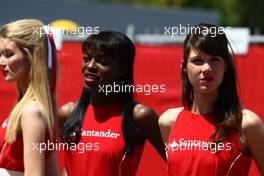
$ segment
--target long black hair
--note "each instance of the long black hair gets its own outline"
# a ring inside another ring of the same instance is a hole
[[[182,102],[184,106],[190,109],[193,103],[193,88],[189,80],[187,72],[187,65],[189,56],[191,49],[200,50],[210,55],[217,56],[221,57],[224,61],[227,68],[224,74],[224,77],[218,91],[218,96],[214,104],[213,111],[215,118],[214,120],[217,125],[210,139],[215,142],[222,142],[228,135],[230,131],[234,131],[239,132],[241,127],[242,119],[242,109],[240,101],[238,94],[237,85],[237,78],[235,66],[234,54],[229,42],[223,30],[219,27],[214,25],[208,24],[203,23],[195,26],[189,35],[188,34],[184,42],[184,57],[182,65],[181,75],[182,81]],[[228,45],[231,48],[231,54],[228,49]]]
[[[109,56],[111,58],[117,58],[120,64],[126,66],[125,68],[127,69],[126,74],[119,80],[125,85],[133,85],[133,66],[135,54],[135,47],[132,41],[125,35],[119,32],[111,31],[103,31],[99,33],[91,35],[83,41],[82,50],[83,54],[88,54],[88,52],[93,55],[102,54]],[[122,112],[122,130],[124,138],[125,144],[124,153],[128,154],[132,154],[134,150],[134,146],[137,144],[141,145],[144,143],[145,139],[136,126],[133,118],[133,114],[134,108],[137,103],[133,101],[133,92],[121,92],[122,96],[123,109]],[[63,127],[61,136],[63,141],[69,143],[78,143],[80,139],[81,135],[81,130],[86,111],[90,101],[89,91],[87,89],[83,88],[80,99],[70,118],[66,121]],[[70,138],[75,132],[75,137],[72,141]]]

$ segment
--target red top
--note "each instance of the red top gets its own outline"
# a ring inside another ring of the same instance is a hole
[[[240,151],[239,146],[235,133],[231,133],[223,143],[219,143],[217,153],[214,147],[216,145],[211,143],[212,148],[207,146],[210,142],[210,137],[214,130],[215,126],[212,121],[213,118],[212,115],[208,115],[194,114],[190,111],[184,108],[179,114],[172,130],[169,137],[167,146],[168,164],[168,169],[169,175],[192,176],[238,176],[244,176],[248,175],[250,165],[251,161],[251,157],[245,155]]]
[[[23,138],[22,134],[19,134],[17,137],[15,142],[11,144],[7,143],[5,139],[5,132],[7,127],[8,121],[8,119],[7,119],[1,124],[0,129],[0,152],[1,150],[0,159],[0,168],[4,168],[8,170],[23,172],[24,172],[23,152]],[[51,151],[47,150],[45,150],[45,159],[47,160],[51,153]],[[38,144],[33,145],[32,143],[32,150],[39,150],[39,144]],[[49,136],[47,134],[46,137],[46,144],[47,144]]]
[[[121,174],[123,176],[135,176],[143,150],[143,146],[138,146],[136,147],[133,155],[125,156],[123,153],[125,144],[124,142],[121,125],[121,112],[122,110],[120,105],[115,104],[110,106],[104,107],[94,107],[90,104],[88,108],[84,120],[82,128],[82,135],[79,142],[77,146],[71,147],[71,150],[66,151],[65,158],[65,163],[68,176],[117,176]]]

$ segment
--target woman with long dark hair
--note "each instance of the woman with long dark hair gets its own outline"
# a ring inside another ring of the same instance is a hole
[[[234,55],[229,52],[228,47],[230,46],[227,38],[222,28],[208,24],[201,24],[194,27],[189,35],[188,34],[184,42],[184,57],[181,68],[182,86],[182,102],[184,107],[170,109],[163,113],[159,121],[163,140],[166,144],[166,150],[168,158],[168,169],[169,175],[179,175],[183,176],[196,175],[215,175],[219,176],[236,175],[247,175],[248,173],[252,156],[255,161],[261,173],[264,174],[264,127],[259,117],[251,111],[242,107],[238,94],[236,82],[236,73],[234,59]]]
[[[83,90],[80,99],[77,103],[69,103],[63,106],[59,113],[61,117],[66,117],[67,119],[62,129],[62,139],[72,147],[66,151],[65,160],[67,174],[70,176],[80,175],[91,176],[97,175],[108,176],[123,175],[127,176],[131,175],[135,175],[141,156],[145,140],[147,138],[165,160],[165,149],[159,129],[157,116],[151,109],[141,104],[136,103],[133,99],[133,91],[126,91],[129,89],[114,89],[115,86],[129,86],[133,85],[133,65],[135,53],[135,47],[131,40],[122,33],[111,31],[103,31],[99,33],[91,35],[84,41],[82,46],[83,58],[82,68],[83,82]]]

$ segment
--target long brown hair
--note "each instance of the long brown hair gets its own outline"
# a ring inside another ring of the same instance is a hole
[[[182,102],[184,107],[191,109],[193,104],[193,88],[190,82],[186,71],[187,69],[187,64],[191,48],[200,50],[210,55],[217,56],[221,57],[224,61],[228,69],[225,71],[223,80],[219,88],[218,92],[218,96],[214,104],[213,109],[213,113],[215,117],[214,121],[216,125],[215,129],[211,136],[211,141],[218,143],[223,141],[227,137],[231,131],[239,132],[241,127],[242,119],[242,108],[240,102],[239,96],[238,96],[236,72],[235,65],[234,54],[227,38],[223,31],[219,32],[220,30],[218,26],[207,24],[199,24],[188,34],[184,42],[184,57],[182,65],[181,73],[182,83]],[[231,54],[228,50],[229,46],[231,49]],[[213,31],[216,33],[211,33],[207,31]]]

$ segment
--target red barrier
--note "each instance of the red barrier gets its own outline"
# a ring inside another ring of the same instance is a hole
[[[152,91],[148,96],[147,93],[137,93],[135,96],[138,101],[149,106],[154,109],[157,113],[159,115],[167,109],[171,107],[180,106],[180,98],[181,94],[180,83],[180,64],[182,57],[182,47],[178,45],[150,46],[140,45],[138,43],[135,64],[135,85],[165,85],[165,92],[156,92]],[[240,88],[241,100],[245,107],[254,111],[264,119],[264,114],[263,105],[264,95],[262,92],[264,89],[264,82],[262,77],[264,74],[263,63],[264,65],[264,45],[251,45],[247,55],[237,56],[238,70]],[[59,106],[70,101],[77,101],[81,92],[82,84],[80,67],[82,62],[81,47],[81,43],[75,42],[65,42],[62,49],[59,54],[60,70],[60,78],[58,82],[57,95]],[[140,176],[150,175],[157,176],[166,175],[166,165],[161,159],[150,144],[147,143],[143,155],[137,175]],[[3,83],[1,74],[0,89],[0,122],[7,117],[15,102],[15,85]],[[251,176],[260,175],[257,170],[255,165],[253,163],[250,173]],[[59,152],[60,168],[63,168],[63,156],[62,152]]]

